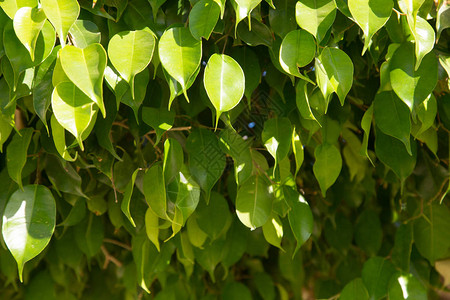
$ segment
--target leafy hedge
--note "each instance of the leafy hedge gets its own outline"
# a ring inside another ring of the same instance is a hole
[[[450,98],[448,76],[450,67],[450,5],[446,0],[228,0],[97,0],[0,0],[0,211],[2,228],[0,254],[0,295],[1,299],[308,299],[312,298],[355,299],[430,299],[442,297],[450,280],[450,212],[446,195],[449,190]]]

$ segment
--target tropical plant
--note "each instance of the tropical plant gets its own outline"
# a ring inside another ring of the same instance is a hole
[[[450,6],[447,0],[178,0],[0,0],[0,225],[0,294],[2,299],[321,299],[437,299],[446,293],[450,278],[450,212],[448,204],[450,153]]]

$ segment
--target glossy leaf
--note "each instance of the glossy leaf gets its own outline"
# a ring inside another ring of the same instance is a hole
[[[24,128],[14,135],[10,145],[8,147],[6,152],[6,156],[8,172],[10,178],[14,180],[18,184],[21,189],[22,187],[22,171],[26,163],[27,159],[27,151],[30,144],[33,133],[33,128]]]
[[[71,82],[62,82],[55,87],[52,96],[52,108],[56,119],[65,129],[75,136],[82,150],[83,150],[82,135],[88,128],[95,115],[96,111],[90,98],[85,94]]]
[[[414,275],[410,274],[403,274],[399,272],[392,276],[389,285],[389,291],[388,293],[389,299],[396,300],[418,299],[416,300],[424,299],[422,300],[428,299],[427,292],[425,288],[419,280]]]
[[[85,48],[90,45],[96,43],[101,43],[101,34],[96,24],[90,21],[86,20],[76,20],[70,28],[69,32],[73,41],[73,45],[79,48]]]
[[[164,108],[157,109],[150,107],[144,107],[142,111],[142,117],[143,121],[152,127],[155,131],[157,137],[155,143],[158,144],[160,140],[163,133],[172,128],[174,121],[175,115],[174,111],[169,111]]]
[[[255,229],[265,224],[269,218],[272,207],[273,198],[270,192],[270,187],[264,178],[259,176],[252,176],[242,184],[237,193],[236,200],[236,212],[239,219],[243,224],[251,229]]]
[[[14,17],[13,24],[14,30],[17,37],[29,52],[32,60],[34,60],[34,55],[37,39],[41,30],[44,25],[46,20],[46,16],[43,10],[36,7],[35,8],[29,7],[21,7],[16,13]]]
[[[437,82],[437,61],[434,55],[430,53],[423,58],[419,68],[415,71],[415,60],[414,55],[415,51],[413,45],[408,43],[404,43],[396,50],[389,65],[390,75],[389,73],[392,88],[395,92],[408,106],[412,110],[415,105],[418,105],[424,101],[433,90]]]
[[[279,217],[275,215],[271,215],[273,216],[262,226],[263,233],[265,238],[267,242],[276,247],[282,249],[281,244],[281,243],[283,236],[283,227],[281,221]]]
[[[231,223],[232,217],[226,199],[221,195],[212,191],[210,199],[208,204],[202,201],[199,204],[196,210],[197,217],[196,218],[197,223],[200,229],[206,233],[210,238],[211,240],[215,240],[221,236],[228,228]]]
[[[202,53],[202,43],[193,37],[188,28],[174,27],[165,31],[159,40],[158,49],[159,57],[162,65],[169,75],[175,79],[180,85],[187,100],[188,100],[187,91],[188,82],[191,80],[200,64]]]
[[[339,151],[334,145],[326,144],[322,144],[316,148],[314,155],[316,159],[313,168],[314,174],[316,178],[319,183],[321,190],[323,196],[325,196],[327,189],[332,186],[341,172],[342,164],[342,160],[341,155]]]
[[[342,106],[353,82],[353,64],[350,58],[341,50],[334,48],[330,48],[326,47],[316,59],[315,67],[316,69],[316,80],[325,98],[329,99],[333,92],[337,94]]]
[[[250,47],[244,47],[240,48],[234,48],[232,54],[233,57],[241,67],[244,73],[245,77],[245,89],[244,94],[249,102],[252,97],[252,95],[256,88],[259,84],[261,79],[261,68],[259,63],[258,58],[254,52]]]
[[[315,56],[316,45],[313,36],[305,30],[300,29],[289,32],[284,38],[281,44],[279,57],[281,68],[282,66],[283,70],[292,75],[303,78],[305,76],[300,73],[298,69],[299,67],[303,67],[310,63]]]
[[[317,1],[313,0],[302,0],[297,2],[295,11],[297,24],[304,29],[313,35],[319,43],[323,40],[327,32],[333,23],[335,19],[336,15],[336,5],[334,1],[326,0],[321,0]]]
[[[23,268],[25,263],[35,257],[42,252],[49,242],[54,232],[56,219],[56,207],[55,200],[51,192],[45,186],[39,185],[27,185],[12,194],[4,210],[3,215],[2,235],[8,248],[12,254],[17,263],[19,272],[19,278],[23,283]]]
[[[388,92],[382,92],[377,95],[374,100],[374,116],[377,127],[384,133],[400,140],[405,146],[409,154],[412,155],[410,141],[411,122],[410,121],[410,112],[408,108],[397,96],[392,90]]]
[[[112,64],[122,77],[130,86],[132,97],[134,100],[135,96],[134,80],[136,75],[144,70],[150,62],[152,58],[155,46],[155,38],[152,33],[150,33],[146,30],[140,30],[136,31],[126,31],[118,33],[112,37],[108,45],[108,55]]]
[[[294,257],[297,252],[300,248],[309,238],[312,232],[313,228],[313,217],[312,212],[308,204],[303,197],[294,190],[285,186],[282,191],[287,202],[290,207],[288,214],[289,223],[297,243],[295,250],[293,252],[292,257]]]
[[[77,19],[79,15],[80,11],[80,6],[76,0],[40,0],[41,4],[46,16],[55,28],[59,36],[60,44],[64,47],[66,43],[67,34]]]
[[[0,2],[0,6],[6,14],[11,19],[13,19],[16,13],[20,8],[25,7],[36,7],[39,1],[35,0],[5,0]]]
[[[301,166],[302,166],[304,159],[304,150],[303,145],[300,139],[300,137],[296,132],[294,127],[294,129],[292,135],[292,139],[291,144],[292,142],[292,147],[295,159],[295,166],[296,164],[295,170],[294,177],[296,177]]]
[[[362,271],[362,279],[371,299],[380,299],[387,295],[389,285],[389,281],[391,277],[395,271],[395,269],[391,262],[381,257],[376,256],[371,258],[365,262]]]
[[[204,129],[199,129],[192,132],[186,140],[186,149],[189,155],[189,170],[194,179],[199,185],[205,193],[206,202],[208,203],[211,190],[223,174],[226,164],[226,160],[225,155],[220,148],[218,139],[211,131]]]
[[[231,3],[233,3],[236,14],[236,21],[235,28],[238,28],[237,27],[242,20],[247,17],[249,18],[249,22],[251,18],[250,15],[253,10],[254,9],[258,6],[261,1],[262,0],[235,0]],[[248,27],[249,25],[249,30],[251,30],[251,23],[249,23]]]
[[[415,41],[415,53],[416,57],[415,70],[418,69],[425,55],[429,53],[433,49],[435,41],[435,34],[434,30],[427,20],[420,17],[417,17],[414,22],[411,17],[408,20],[410,27],[412,33],[413,33]]]
[[[353,17],[356,22],[364,32],[364,46],[362,54],[368,49],[372,38],[375,33],[385,25],[391,15],[394,4],[392,0],[378,0],[374,1],[360,0],[348,0],[348,6],[350,11]]]
[[[140,169],[136,169],[133,173],[130,180],[125,189],[121,205],[121,209],[122,211],[128,219],[133,226],[136,227],[136,225],[131,215],[130,210],[130,203],[131,201],[135,183],[136,177]]]
[[[189,28],[192,35],[194,37],[198,40],[201,40],[202,37],[208,40],[219,18],[221,12],[220,7],[217,3],[217,1],[209,0],[199,0],[194,6],[191,11],[189,15]]]
[[[143,185],[144,193],[146,201],[149,205],[153,212],[159,217],[163,219],[168,219],[167,211],[166,189],[164,180],[163,171],[160,165],[156,164],[146,171],[143,181]]]
[[[289,119],[285,118],[276,118],[267,120],[264,124],[264,128],[261,135],[262,140],[266,148],[275,160],[275,164],[274,173],[280,161],[286,157],[289,151],[291,146],[292,128]]]
[[[183,150],[181,146],[177,140],[170,138],[165,141],[164,146],[164,154],[163,169],[165,184],[168,184],[178,176],[179,176],[179,172],[183,166],[184,158]]]
[[[217,128],[218,121],[221,114],[230,110],[236,106],[243,97],[245,88],[245,77],[243,71],[238,63],[232,58],[226,55],[213,54],[210,58],[206,66],[204,74],[204,86],[208,95],[208,96],[216,111],[216,118],[215,127]],[[235,82],[232,86],[225,84],[231,81]]]
[[[63,71],[74,85],[91,99],[91,101],[95,102],[104,116],[105,116],[105,107],[103,101],[103,78],[107,60],[106,52],[100,44],[92,44],[82,50],[73,46],[67,46],[63,48],[59,54]]]

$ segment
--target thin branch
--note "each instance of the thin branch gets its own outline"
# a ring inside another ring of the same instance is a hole
[[[112,244],[123,248],[129,251],[133,251],[132,250],[131,246],[116,240],[111,239],[107,238],[106,237],[103,241],[103,242]]]
[[[120,261],[109,253],[103,245],[102,244],[101,249],[102,251],[105,256],[105,262],[103,266],[103,269],[105,269],[108,267],[109,263],[110,262],[114,263],[117,267],[122,267],[123,265]]]

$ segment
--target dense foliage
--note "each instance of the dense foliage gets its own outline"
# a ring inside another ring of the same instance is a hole
[[[444,0],[115,0],[0,0],[0,216],[0,298],[5,299],[319,299],[430,299],[442,297],[450,280],[450,211],[448,206],[450,133],[450,29],[450,5]]]

